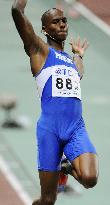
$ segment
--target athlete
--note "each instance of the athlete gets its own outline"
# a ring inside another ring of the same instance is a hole
[[[70,44],[71,44],[73,55],[72,59],[64,50],[65,41],[68,34],[68,26],[67,19],[61,10],[54,8],[47,11],[43,14],[41,19],[42,23],[42,31],[47,38],[47,44],[35,33],[31,24],[25,15],[24,12],[27,0],[15,0],[12,7],[12,14],[16,27],[24,45],[25,50],[30,59],[31,70],[36,80],[37,87],[41,98],[41,106],[42,112],[37,124],[36,134],[38,143],[38,166],[41,189],[41,197],[33,202],[32,205],[54,205],[57,197],[57,188],[60,170],[61,169],[60,164],[63,152],[71,164],[72,167],[71,174],[74,178],[86,188],[91,188],[96,185],[98,177],[98,164],[97,153],[88,136],[82,114],[82,106],[81,95],[80,80],[83,75],[83,56],[85,51],[88,46],[88,42],[85,40],[81,43],[80,37],[76,41],[72,40]]]

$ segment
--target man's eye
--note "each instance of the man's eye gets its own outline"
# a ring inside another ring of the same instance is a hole
[[[67,19],[65,18],[66,19],[62,19],[63,24],[64,23],[67,23]]]
[[[63,19],[57,19],[53,20],[53,22],[51,23],[55,24],[59,23],[61,21],[66,24],[67,23],[67,19],[65,18]]]
[[[54,19],[53,24],[57,24],[59,21],[60,20],[55,20]]]

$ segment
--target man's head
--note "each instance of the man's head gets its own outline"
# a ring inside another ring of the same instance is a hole
[[[43,14],[41,19],[42,23],[42,30],[47,37],[49,37],[49,36],[53,38],[53,40],[57,40],[55,41],[60,42],[65,41],[68,34],[68,29],[67,18],[64,16],[63,11],[55,8],[53,8],[47,11]]]

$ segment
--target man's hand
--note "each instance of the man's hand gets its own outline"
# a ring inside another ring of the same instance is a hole
[[[83,57],[85,52],[89,45],[88,41],[86,39],[81,42],[81,40],[79,36],[76,41],[73,39],[71,39],[70,44],[72,47],[72,51],[75,55],[75,53],[81,55],[79,56]]]
[[[24,9],[26,5],[27,1],[28,0],[14,0],[14,2],[12,8],[16,8],[22,10],[20,11],[24,12]]]
[[[73,56],[73,60],[77,67],[78,71],[80,75],[80,79],[82,79],[84,72],[84,68],[82,59],[87,48],[88,48],[89,44],[87,40],[86,39],[81,42],[81,40],[79,36],[76,41],[73,39],[72,38],[70,44],[72,47],[72,52],[75,54],[77,54]]]

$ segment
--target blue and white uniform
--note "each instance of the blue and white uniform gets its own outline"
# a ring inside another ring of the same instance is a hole
[[[76,67],[70,56],[66,52],[56,50],[52,48],[49,48],[49,53],[47,58],[45,64],[38,74],[35,76],[38,90],[39,94],[41,98],[41,115],[37,123],[36,133],[38,145],[38,169],[45,171],[56,171],[60,169],[60,163],[63,152],[67,158],[71,161],[80,155],[87,152],[96,153],[95,149],[90,140],[88,136],[82,116],[81,90],[80,85],[80,77]]]

